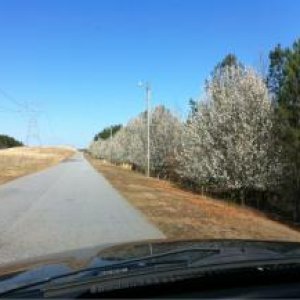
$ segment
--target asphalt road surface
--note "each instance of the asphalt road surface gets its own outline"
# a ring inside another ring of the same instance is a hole
[[[74,157],[44,171],[17,179],[0,187],[0,264],[64,251],[99,245],[103,243],[134,241],[148,239],[164,238],[163,234],[145,219],[143,215],[129,204],[85,159],[81,153],[77,153]]]

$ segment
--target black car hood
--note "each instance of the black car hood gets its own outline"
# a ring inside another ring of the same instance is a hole
[[[135,242],[123,244],[111,244],[101,245],[96,247],[71,251],[43,257],[27,260],[16,263],[0,266],[0,292],[14,286],[30,283],[41,280],[88,268],[106,266],[131,259],[146,257],[156,254],[185,249],[199,247],[207,249],[218,249],[226,247],[234,248],[237,247],[244,247],[274,251],[280,253],[295,251],[299,251],[300,247],[300,243],[267,241],[237,240],[149,240],[141,242]]]

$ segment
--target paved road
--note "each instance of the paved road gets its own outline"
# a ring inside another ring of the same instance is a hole
[[[63,251],[98,245],[104,243],[130,241],[155,238],[164,238],[163,234],[151,224],[147,222],[142,214],[131,206],[100,174],[96,172],[79,152],[72,158],[67,160],[56,166],[41,172],[18,179],[0,187],[0,264],[31,257]]]

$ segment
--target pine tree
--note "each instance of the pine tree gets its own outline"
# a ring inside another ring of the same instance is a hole
[[[282,154],[281,159],[284,167],[282,177],[283,188],[287,199],[291,199],[295,205],[294,215],[294,219],[300,221],[300,39],[295,42],[291,48],[283,49],[278,45],[270,54],[270,66],[268,82],[269,88],[274,95],[274,102],[276,114],[276,136],[277,142]]]

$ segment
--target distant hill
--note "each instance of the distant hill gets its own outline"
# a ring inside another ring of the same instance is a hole
[[[0,149],[10,148],[15,147],[23,146],[23,143],[19,141],[14,138],[7,135],[1,135],[0,133]]]

